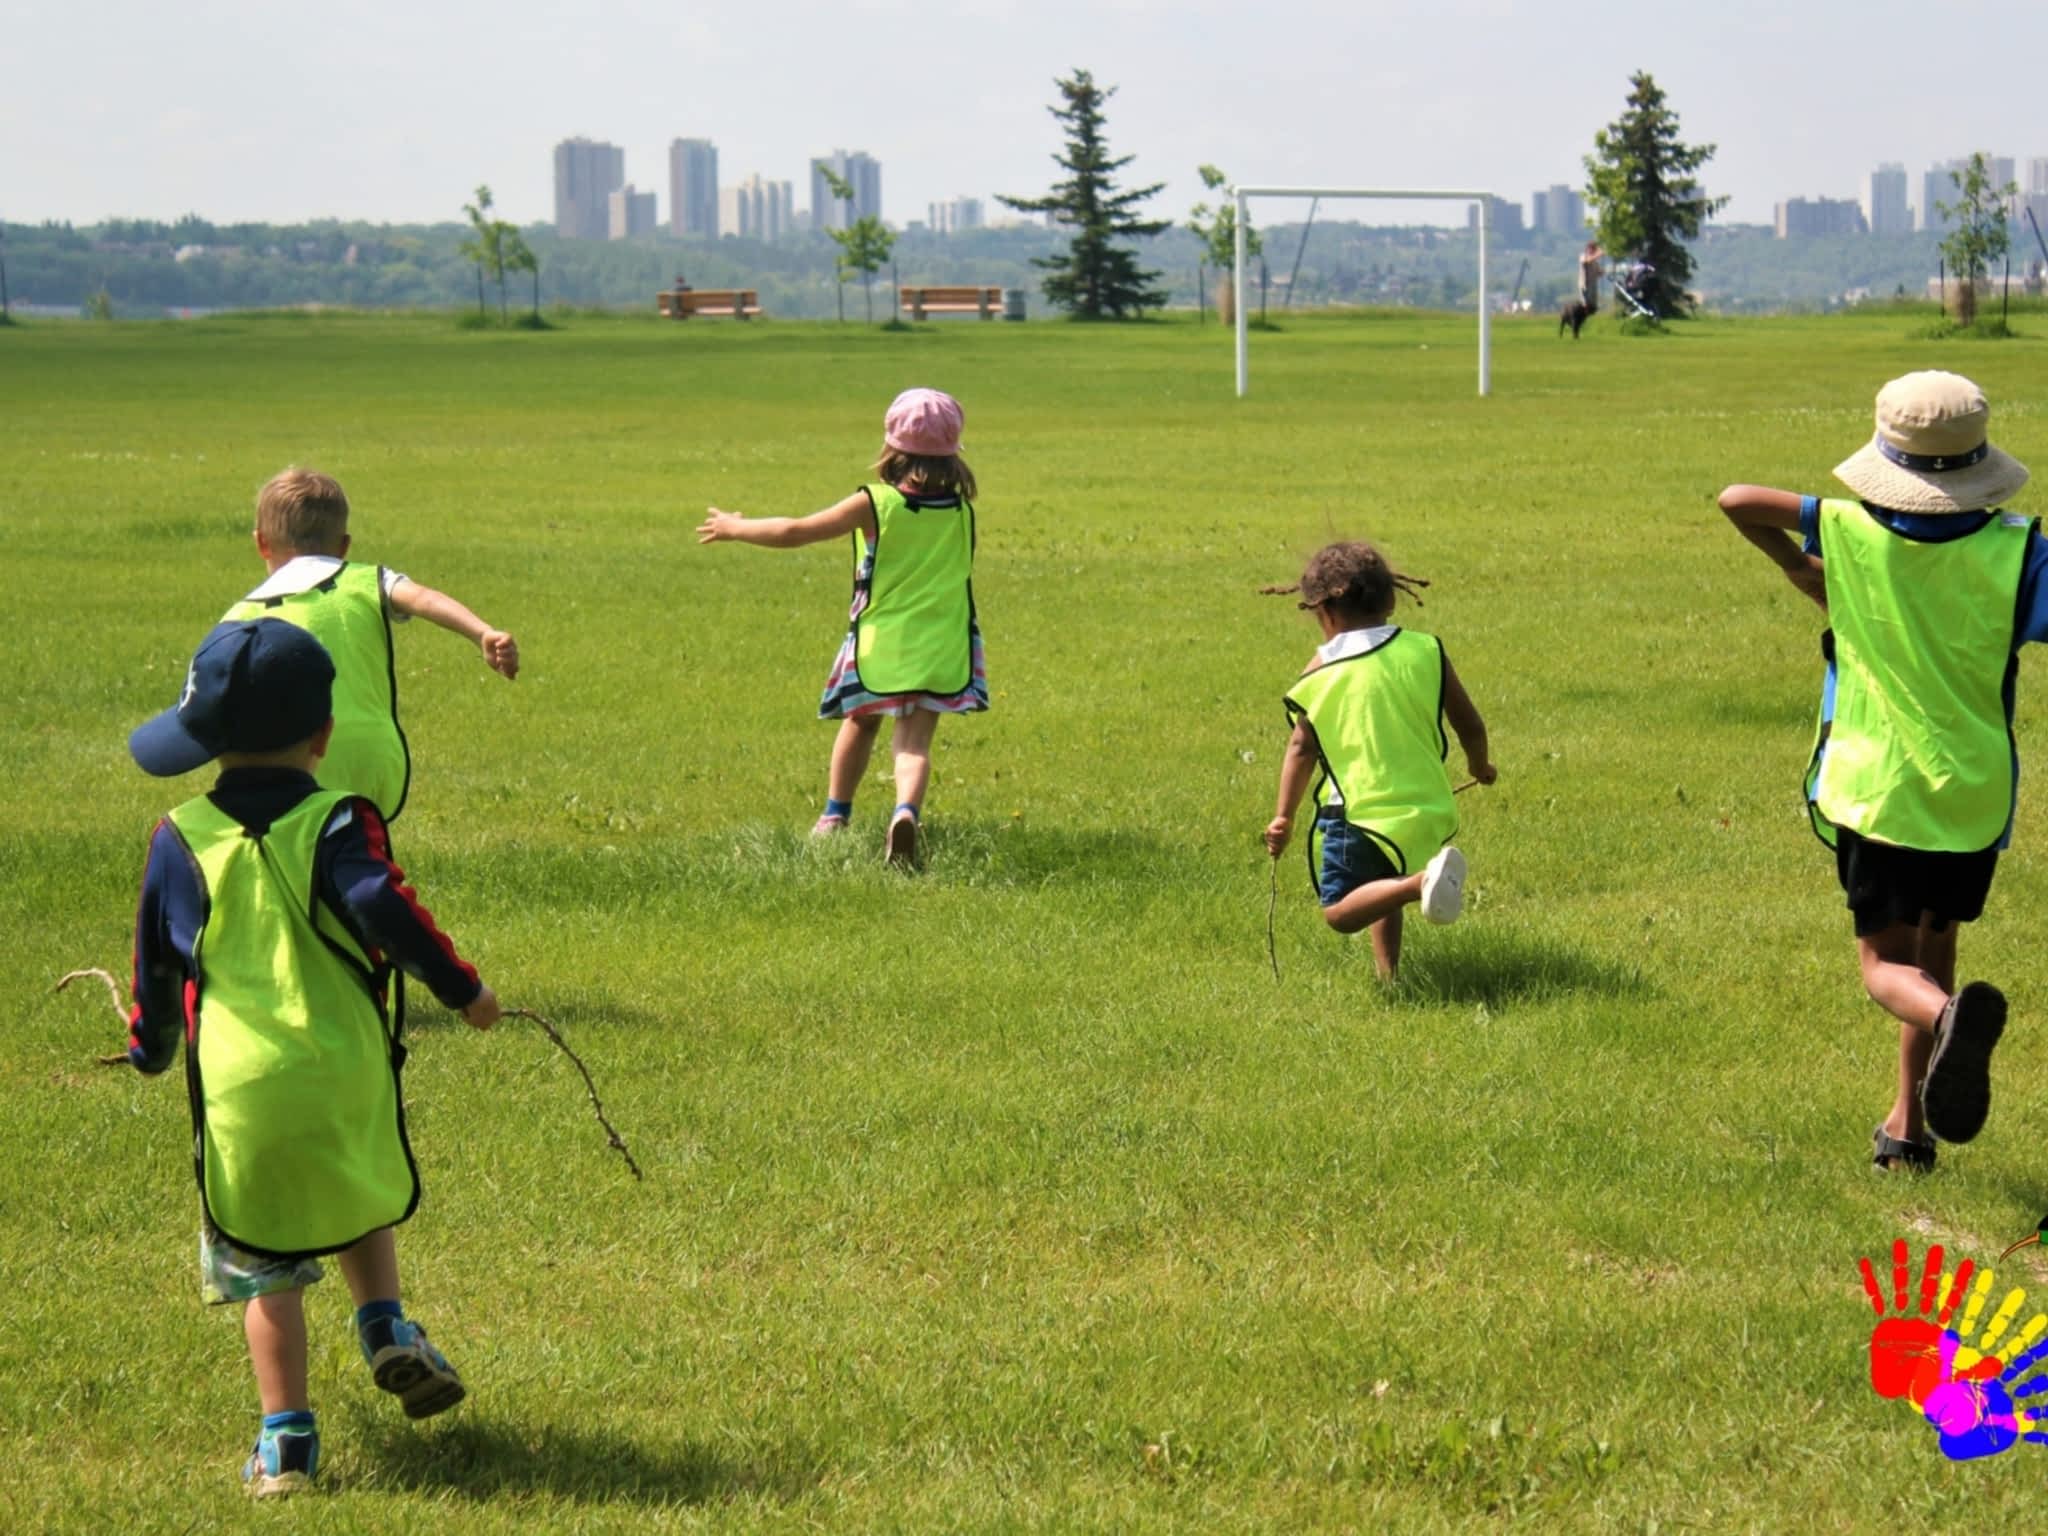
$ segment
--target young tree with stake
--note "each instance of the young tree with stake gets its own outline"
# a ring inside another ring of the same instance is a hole
[[[1954,202],[1937,200],[1936,207],[1943,218],[1956,224],[1954,230],[1940,242],[1949,267],[1961,281],[1957,309],[1957,320],[1967,327],[1975,322],[1977,282],[1988,276],[1991,264],[2004,256],[2010,248],[2006,201],[2017,195],[2017,184],[2009,182],[2002,187],[1994,187],[1985,154],[1974,152],[1962,169],[1949,172],[1958,194]]]

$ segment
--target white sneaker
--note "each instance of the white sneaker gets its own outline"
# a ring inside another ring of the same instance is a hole
[[[1466,870],[1466,862],[1462,853],[1453,846],[1446,846],[1426,865],[1421,891],[1421,906],[1424,917],[1433,924],[1453,923],[1461,913]]]

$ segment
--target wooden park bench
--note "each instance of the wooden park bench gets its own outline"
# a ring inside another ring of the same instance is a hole
[[[728,290],[683,289],[659,291],[657,295],[658,310],[663,315],[682,321],[694,315],[711,316],[731,316],[744,320],[760,313],[757,290]]]
[[[1000,317],[1003,309],[1003,289],[999,286],[905,286],[900,287],[900,303],[910,312],[912,320],[923,321],[929,314],[942,313],[976,314],[983,320]]]

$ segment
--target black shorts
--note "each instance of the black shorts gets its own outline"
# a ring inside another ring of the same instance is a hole
[[[1974,921],[1981,916],[1997,864],[1997,848],[1968,853],[1925,851],[1870,841],[1849,830],[1837,828],[1836,868],[1859,938],[1871,936],[1895,924],[1918,925],[1923,914],[1931,914],[1933,928],[1943,930],[1954,923]]]

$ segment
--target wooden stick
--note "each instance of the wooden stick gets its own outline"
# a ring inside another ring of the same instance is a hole
[[[1469,780],[1462,784],[1455,786],[1453,790],[1454,795],[1462,793],[1477,785],[1479,781],[1475,778]]]
[[[644,1180],[644,1176],[619,1133],[607,1118],[588,1069],[548,1020],[538,1013],[524,1008],[503,1009],[503,1017],[525,1019],[537,1024],[554,1044],[575,1066],[583,1078],[595,1114],[608,1137],[610,1146],[623,1157],[636,1180]]]
[[[1269,960],[1276,984],[1281,984],[1281,976],[1277,961],[1276,922],[1278,891],[1278,858],[1270,859],[1271,869],[1271,886],[1269,898],[1268,927],[1268,940]]]
[[[109,971],[98,967],[88,967],[67,972],[56,984],[54,990],[61,994],[74,980],[90,976],[97,977],[106,985],[112,1005],[124,1034],[130,1025],[126,1010],[122,1007],[119,983]],[[105,1067],[126,1066],[130,1064],[126,1051],[119,1054],[94,1057],[96,1064]]]

